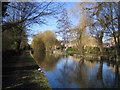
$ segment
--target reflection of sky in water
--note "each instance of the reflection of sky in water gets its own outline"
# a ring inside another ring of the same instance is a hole
[[[76,61],[72,59],[72,60],[69,58],[64,58],[64,57],[60,59],[56,64],[54,69],[50,71],[45,72],[45,73],[50,84],[53,88],[77,88],[84,87],[82,88],[87,87],[114,87],[115,79],[115,72],[112,72],[110,68],[107,64],[108,63],[103,63],[102,72],[102,79],[97,78],[98,74],[99,76],[98,72],[100,68],[101,63],[98,62],[94,63],[94,62],[92,63],[88,61],[84,62],[85,63],[80,64]]]
[[[115,76],[114,72],[112,72],[110,71],[110,67],[107,66],[107,63],[104,63],[103,66],[103,75],[105,86],[111,87],[114,83],[112,82],[115,82]]]
[[[102,72],[103,81],[98,79],[96,76],[96,74],[98,71],[100,64],[99,62],[95,67],[89,68],[88,73],[88,77],[90,78],[88,78],[90,82],[91,83],[97,83],[93,85],[95,86],[93,87],[103,87],[103,84],[100,83],[103,82],[104,83],[104,87],[112,87],[113,83],[115,79],[115,75],[113,71],[112,73],[110,70],[110,68],[111,67],[107,66],[107,63],[103,63],[103,69],[102,67],[103,72],[102,70],[103,74]],[[95,81],[96,82],[94,82],[94,81]]]
[[[77,88],[76,84],[74,83],[72,83],[68,82],[68,78],[63,76],[67,76],[68,73],[69,75],[69,70],[65,68],[68,67],[72,65],[76,65],[74,61],[73,63],[73,61],[69,59],[63,59],[65,58],[61,59],[58,63],[57,62],[56,69],[54,69],[54,70],[49,72],[45,72],[45,73],[50,84],[53,88],[65,88],[69,87],[73,88]],[[60,70],[63,70],[63,73],[67,75],[62,75],[61,73],[62,71]]]

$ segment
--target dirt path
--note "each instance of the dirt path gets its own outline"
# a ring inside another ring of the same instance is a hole
[[[38,66],[32,58],[28,52],[25,52],[20,55],[14,56],[13,56],[9,58],[5,59],[2,60],[4,60],[2,64],[2,88],[4,89],[19,88],[32,88],[36,89],[43,88],[51,88],[47,81],[47,80],[44,74],[43,74],[37,71],[39,70],[36,69],[40,68]]]

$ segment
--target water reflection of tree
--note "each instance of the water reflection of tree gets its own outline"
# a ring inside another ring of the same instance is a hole
[[[68,60],[69,59],[65,58],[65,63],[64,63],[62,68],[58,70],[60,71],[60,73],[59,78],[56,78],[56,80],[63,86],[61,87],[67,88],[70,83],[71,83],[69,79],[70,79],[72,78],[68,78],[70,74],[69,68],[70,68],[68,65]]]
[[[77,71],[76,74],[77,72],[77,77],[75,77],[77,82],[80,86],[82,88],[83,88],[87,87],[86,83],[88,80],[87,72],[88,72],[86,65],[85,67],[85,62],[84,58],[81,58],[79,62],[77,69],[76,67]]]
[[[120,75],[119,75],[119,66],[117,62],[114,66],[113,63],[111,65],[113,65],[114,68],[114,72],[115,72],[115,78],[113,79],[113,82],[111,82],[111,86],[109,86],[110,85],[104,82],[104,80],[105,78],[103,78],[103,61],[100,61],[100,65],[98,69],[98,73],[97,73],[97,80],[100,80],[101,84],[102,84],[102,87],[108,87],[108,86],[110,87],[120,87]],[[107,63],[110,64],[110,62]],[[109,65],[110,66],[110,65]],[[115,79],[115,80],[114,80]]]
[[[117,63],[115,66],[115,81],[114,86],[116,87],[120,87],[120,80],[119,69],[119,65]]]
[[[45,53],[37,51],[34,51],[33,56],[34,59],[36,60],[40,59],[38,60],[43,61],[45,57]]]
[[[41,67],[45,68],[45,70],[52,70],[56,67],[55,66],[59,60],[62,60],[63,61],[61,65],[59,70],[57,71],[61,73],[60,74],[58,73],[56,77],[57,77],[56,80],[57,81],[64,87],[69,87],[73,84],[71,83],[74,83],[79,86],[78,87],[82,88],[93,87],[119,87],[120,85],[119,65],[114,65],[115,79],[113,76],[112,78],[110,77],[109,76],[114,75],[114,74],[108,71],[109,73],[106,74],[103,70],[105,68],[103,67],[104,63],[103,61],[100,61],[100,65],[99,66],[95,66],[98,64],[96,62],[84,59],[83,58],[79,60],[79,63],[78,60],[74,60],[77,58],[67,59],[69,57],[62,57],[62,59],[60,59],[60,56],[56,56],[48,54],[43,55],[38,52],[35,52],[35,56],[34,57],[38,63]],[[95,71],[90,71],[91,69]],[[108,67],[112,65],[114,64],[109,65]],[[112,80],[111,82],[109,81]],[[108,76],[106,76],[107,74]],[[108,82],[110,83],[107,83]]]
[[[80,59],[77,65],[76,64],[76,68],[74,63],[73,63],[70,65],[66,64],[68,65],[64,64],[63,66],[64,66],[64,70],[63,68],[60,70],[61,75],[59,79],[58,79],[61,84],[62,82],[63,86],[65,86],[70,85],[67,83],[75,83],[81,88],[96,87],[118,87],[120,86],[119,83],[120,85],[119,76],[119,68],[118,70],[119,66],[117,65],[115,65],[115,81],[113,77],[112,78],[108,77],[112,75],[113,76],[114,74],[108,71],[106,71],[110,73],[107,73],[103,72],[103,69],[105,69],[103,66],[104,63],[105,65],[104,61],[100,60],[102,61],[99,61],[99,66],[95,67],[92,67],[96,65],[98,64],[94,61],[91,62],[90,60],[87,60],[83,58],[81,59]],[[94,71],[91,72],[90,70],[92,69],[93,68]],[[108,80],[112,80],[111,82]],[[73,61],[75,61],[74,59]],[[106,76],[107,75],[109,76]],[[110,83],[107,83],[108,82]]]
[[[97,79],[100,80],[101,83],[103,87],[105,87],[103,79],[103,61],[101,59],[100,63],[100,67],[99,65],[97,76]]]
[[[35,51],[33,55],[34,58],[37,63],[40,67],[44,68],[45,71],[53,70],[54,69],[57,62],[59,61],[60,57],[61,56],[57,55],[56,56],[49,53],[44,53],[36,51]]]
[[[77,83],[79,87],[83,88],[86,87],[86,81],[88,80],[87,75],[87,69],[84,64],[84,59],[81,59],[79,63],[77,65],[75,61],[73,61],[69,66],[68,63],[69,61],[66,60],[63,66],[64,67],[59,70],[61,74],[59,77],[58,79],[57,77],[57,81],[61,83],[64,87],[68,87],[69,85],[73,83]]]

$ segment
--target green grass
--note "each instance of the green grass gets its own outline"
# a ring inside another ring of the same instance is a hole
[[[73,48],[68,48],[66,51],[66,53],[71,54],[78,54],[81,53],[77,50]]]
[[[47,80],[45,75],[41,73],[37,70],[36,71],[35,69],[34,74],[36,74],[31,77],[35,78],[31,81],[33,82],[37,84],[39,84],[37,85],[43,88],[47,88],[48,89],[49,88],[50,90],[51,87]],[[40,76],[40,74],[41,74],[41,75]]]
[[[18,56],[9,57],[7,61],[7,58],[6,61],[3,66],[3,82],[2,80],[3,86],[2,85],[3,89],[21,88],[29,88],[35,90],[33,89],[37,90],[35,89],[39,90],[41,88],[47,89],[51,89],[51,87],[47,80],[46,76],[42,73],[37,70],[39,67],[30,55],[29,53],[24,52],[22,55]]]
[[[72,54],[80,54],[80,52],[78,51],[68,51],[65,53]]]
[[[90,54],[94,54],[99,55],[101,54],[99,49],[97,48],[95,48],[91,49],[93,48],[89,48],[84,50],[84,54],[88,54],[86,55]],[[109,51],[106,51],[106,48],[103,48],[103,54],[106,55],[110,56],[111,55],[115,55],[115,49],[111,49],[111,48],[107,50]],[[80,51],[74,48],[68,48],[66,51],[66,53],[71,54],[80,54]]]
[[[36,70],[31,70],[27,73],[29,73],[29,77],[26,78],[29,78],[29,82],[37,84],[35,85],[36,87],[34,88],[44,88],[48,89],[49,88],[50,90],[51,87],[47,80],[46,76],[42,73],[37,70],[39,68],[34,69]],[[27,56],[26,56],[24,60],[25,60],[26,65],[32,66],[36,65],[36,63],[30,55],[29,55]]]

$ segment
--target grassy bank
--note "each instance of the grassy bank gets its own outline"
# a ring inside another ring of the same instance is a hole
[[[92,54],[101,55],[100,49],[96,47],[97,48],[93,47],[95,48],[86,47],[88,48],[84,49],[84,54],[88,55]],[[115,56],[116,52],[114,47],[109,48],[105,48],[104,46],[102,54],[103,53],[105,55],[111,56]],[[80,54],[80,50],[79,50],[75,48],[68,48],[66,51],[66,53],[71,54]]]
[[[37,70],[39,68],[35,61],[33,59],[30,55],[29,52],[24,52],[20,55],[13,56],[9,58],[10,57],[6,58],[3,58],[2,67],[2,87],[3,89],[24,88],[22,89],[26,88],[35,89],[46,88],[44,89],[48,88],[47,89],[49,88],[50,90],[51,87],[48,82],[45,75]]]

